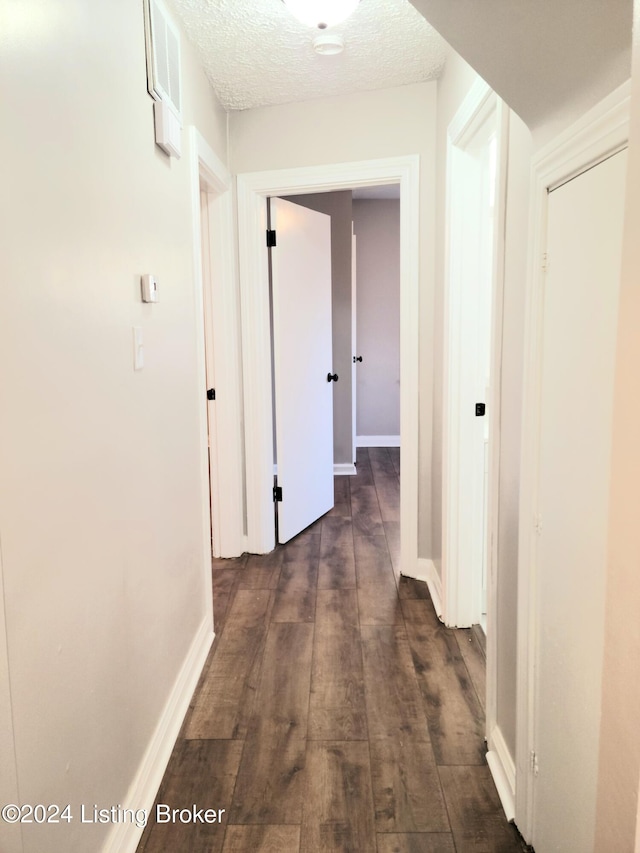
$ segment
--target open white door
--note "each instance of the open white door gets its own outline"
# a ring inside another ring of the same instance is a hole
[[[330,216],[275,198],[270,200],[271,229],[276,232],[276,245],[271,252],[274,373],[275,422],[278,485],[282,490],[282,499],[278,507],[278,542],[285,543],[334,506],[333,469],[333,391],[332,346],[331,257]]]

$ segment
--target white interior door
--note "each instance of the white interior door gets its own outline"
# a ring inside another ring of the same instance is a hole
[[[271,229],[276,231],[276,246],[271,250],[275,423],[278,486],[282,489],[282,500],[278,506],[278,542],[286,542],[332,508],[334,503],[333,468],[333,391],[332,346],[331,255],[330,217],[284,200],[270,199]]]
[[[593,849],[594,837],[604,626],[605,567],[615,352],[627,152],[621,152],[551,192],[548,199],[547,268],[544,292],[541,393],[536,575],[538,621],[535,749],[539,769],[534,788],[534,829],[532,842],[536,850],[559,850],[574,853]]]

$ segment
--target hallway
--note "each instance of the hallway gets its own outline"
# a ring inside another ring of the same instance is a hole
[[[221,823],[166,823],[147,826],[137,853],[285,853],[319,851],[358,853],[513,853],[523,849],[516,830],[506,823],[484,756],[484,659],[474,632],[444,628],[435,616],[425,584],[399,577],[399,453],[398,449],[358,449],[358,476],[335,478],[335,508],[296,538],[267,555],[214,561],[213,578],[216,638],[159,792],[158,802],[177,808],[225,809]]]

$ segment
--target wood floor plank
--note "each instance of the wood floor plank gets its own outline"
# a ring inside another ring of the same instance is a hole
[[[388,582],[380,584],[368,584],[363,587],[358,588],[357,593],[360,625],[402,625],[404,619],[398,598],[395,585],[391,586]]]
[[[394,573],[397,580],[400,576],[401,567],[400,558],[400,522],[383,522],[383,526],[391,559]]]
[[[184,736],[188,739],[213,738],[244,738],[248,718],[252,710],[255,693],[255,684],[252,676],[260,668],[273,601],[273,594],[267,591],[239,590],[230,611],[229,621],[194,699],[184,730]]]
[[[506,821],[488,766],[462,766],[440,767],[439,771],[449,814],[457,853],[522,853],[523,847],[518,833],[513,825]]]
[[[418,686],[404,626],[361,626],[368,728],[370,739],[382,739],[400,736],[418,742],[430,742],[422,700]]]
[[[212,569],[216,570],[225,569],[241,569],[245,567],[250,554],[245,553],[240,556],[233,558],[212,558]]]
[[[376,482],[379,476],[385,477],[390,476],[397,477],[397,473],[390,455],[388,448],[379,447],[381,448],[369,448],[369,457],[370,465]]]
[[[308,735],[310,739],[362,740],[367,738],[366,710],[364,692],[364,680],[358,624],[358,614],[355,590],[341,589],[337,590],[319,590],[317,599],[313,662],[309,711]]]
[[[251,566],[247,566],[244,570],[238,584],[238,588],[243,590],[252,589],[277,589],[279,578],[281,570],[279,566],[271,568],[266,568]]]
[[[284,558],[284,550],[281,546],[277,546],[274,550],[265,554],[249,554],[245,568],[256,569],[280,569]]]
[[[401,576],[398,585],[398,592],[400,599],[418,599],[431,600],[429,590],[426,582],[409,577]]]
[[[329,512],[326,517],[331,517],[335,516],[342,517],[351,517],[350,487],[351,476],[334,476],[334,506]]]
[[[369,448],[358,447],[356,450],[356,464],[357,476],[352,478],[350,484],[351,494],[364,486],[372,486],[374,483],[372,471],[369,458]]]
[[[314,620],[317,581],[320,552],[320,534],[302,534],[301,536],[284,546],[284,558],[275,595],[272,622],[310,622]]]
[[[450,827],[431,743],[396,736],[391,738],[370,740],[370,751],[376,827],[377,832],[450,832]]]
[[[477,639],[475,632],[471,629],[458,629],[455,634],[459,649],[464,660],[475,690],[482,707],[486,712],[486,659]]]
[[[360,588],[365,586],[387,584],[394,598],[396,591],[392,565],[387,544],[386,535],[377,535],[354,536],[354,550],[357,586]]]
[[[483,765],[485,760],[484,727],[484,714],[455,638],[455,631],[444,627],[437,618],[430,601],[418,600],[404,600],[401,602],[414,664],[424,701],[424,705],[436,759],[439,765],[454,764]]]
[[[356,447],[356,464],[361,468],[366,466],[370,467],[369,447]]]
[[[253,713],[249,725],[242,759],[234,793],[230,819],[233,824],[279,824],[300,823],[302,812],[302,780],[304,771],[311,670],[313,628],[312,624],[272,623],[268,632]]]
[[[146,853],[221,853],[231,800],[242,752],[242,743],[237,741],[214,740],[178,741],[166,773],[156,803],[166,804],[171,808],[191,808],[194,804],[199,808],[225,810],[220,823],[185,823],[177,822],[155,823],[156,806],[153,811],[154,818],[143,848]]]
[[[352,588],[356,587],[355,563],[352,525],[350,519],[338,518],[324,518],[322,531],[318,583],[318,589],[347,588]]]
[[[242,569],[232,568],[220,568],[212,573],[212,594],[214,614],[214,628],[217,639],[221,636],[225,623],[237,589],[242,572]]]
[[[300,843],[300,827],[289,825],[260,825],[246,826],[228,825],[226,832],[224,845],[222,853],[299,853]]]
[[[391,459],[394,466],[395,472],[400,476],[400,464],[401,452],[399,447],[388,448],[389,455]]]
[[[354,536],[359,535],[378,535],[385,534],[375,486],[362,486],[356,490],[352,489],[351,496],[353,532]]]
[[[456,853],[452,835],[448,833],[438,833],[434,834],[418,833],[402,834],[401,833],[377,834],[377,853]]]
[[[392,476],[374,475],[374,479],[380,513],[381,517],[383,521],[400,521],[400,487],[398,475],[393,474]]]
[[[368,744],[364,742],[317,741],[309,744],[307,756],[307,780],[301,838],[300,853],[373,853],[376,845],[373,816]]]

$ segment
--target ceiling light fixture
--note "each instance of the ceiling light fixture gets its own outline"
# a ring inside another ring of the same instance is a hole
[[[360,0],[282,0],[290,12],[302,23],[308,26],[323,29],[339,24],[348,18],[355,10]]]

